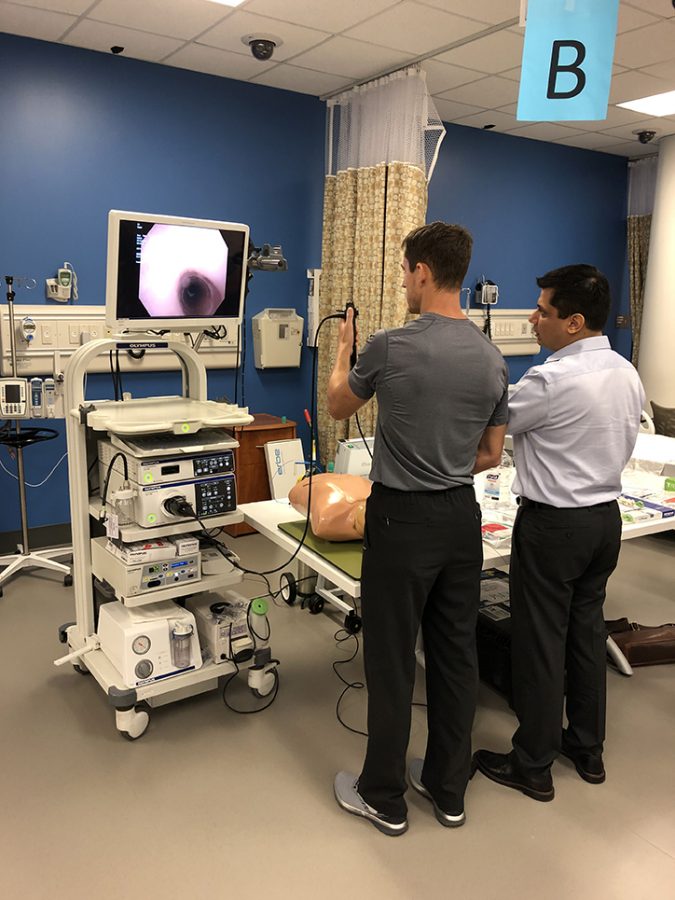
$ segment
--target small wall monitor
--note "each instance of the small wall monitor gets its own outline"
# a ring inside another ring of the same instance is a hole
[[[235,324],[241,320],[247,271],[249,227],[242,224],[113,210],[109,212],[106,293],[106,323],[115,334],[151,331],[197,331]]]

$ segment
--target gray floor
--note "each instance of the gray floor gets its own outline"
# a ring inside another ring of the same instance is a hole
[[[46,573],[21,575],[6,587],[0,605],[2,689],[0,892],[11,899],[106,898],[223,898],[266,895],[284,898],[514,898],[667,898],[675,895],[675,665],[638,669],[632,679],[609,673],[608,780],[602,787],[585,784],[564,759],[554,766],[556,799],[543,805],[476,775],[467,793],[467,826],[452,831],[437,824],[426,801],[409,791],[410,832],[394,840],[338,809],[332,795],[332,776],[340,767],[358,771],[365,741],[336,722],[335,704],[340,688],[330,663],[350,654],[332,639],[340,619],[283,606],[272,610],[273,649],[281,661],[282,688],[273,707],[257,716],[237,716],[226,709],[217,691],[154,710],[147,734],[132,744],[115,731],[113,714],[94,679],[51,664],[63,650],[57,639],[57,626],[73,617],[72,592]],[[649,624],[675,621],[675,544],[651,537],[624,543],[620,565],[610,584],[607,617],[625,616]],[[476,720],[474,745],[506,750],[515,720],[499,696],[483,687]],[[246,562],[268,564],[279,557],[257,536],[233,542]],[[364,728],[365,699],[361,690],[344,704],[344,717],[354,726]],[[410,755],[421,755],[425,738],[424,710],[415,708]],[[249,695],[233,692],[232,702],[249,703]],[[361,668],[355,661],[350,670],[357,678]],[[247,593],[255,596],[255,583],[248,581]]]

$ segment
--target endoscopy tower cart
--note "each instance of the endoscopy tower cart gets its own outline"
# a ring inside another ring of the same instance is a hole
[[[237,670],[235,662],[205,660],[201,668],[131,688],[125,685],[119,672],[101,649],[95,630],[95,604],[93,587],[90,517],[99,518],[101,503],[88,497],[87,440],[91,433],[130,436],[157,434],[191,435],[203,428],[228,428],[253,421],[246,408],[208,400],[206,370],[196,351],[186,344],[139,338],[131,343],[114,337],[87,342],[72,355],[65,374],[65,400],[73,548],[73,575],[76,621],[59,627],[59,640],[68,646],[68,654],[55,662],[58,666],[70,661],[79,673],[91,673],[106,693],[116,715],[116,726],[123,736],[133,740],[145,733],[149,720],[148,707],[158,706],[218,687],[218,679]],[[88,367],[98,355],[112,351],[125,352],[133,347],[134,351],[170,350],[178,356],[183,372],[181,397],[159,397],[118,401],[105,400],[85,402],[84,387]],[[192,594],[223,589],[241,581],[241,571],[227,574],[203,575],[199,582],[160,588],[146,594],[121,601],[128,605],[151,604]],[[196,521],[184,520],[176,524],[145,528],[134,525],[119,525],[119,537],[125,542],[198,531],[203,527]],[[248,685],[257,696],[264,696],[272,691],[276,679],[275,662],[258,664],[254,658],[248,672]],[[208,526],[214,528],[243,521],[243,515],[237,511],[220,516],[208,516]]]

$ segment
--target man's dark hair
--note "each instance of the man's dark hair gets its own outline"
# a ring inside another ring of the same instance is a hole
[[[455,290],[460,289],[467,271],[471,257],[473,240],[471,235],[463,226],[436,221],[430,224],[422,226],[410,232],[401,244],[410,269],[414,270],[418,263],[424,263],[429,267],[435,283],[440,288]]]
[[[553,290],[550,302],[558,311],[558,318],[565,319],[576,312],[583,315],[588,329],[592,331],[601,331],[608,318],[611,302],[608,280],[597,268],[587,264],[576,264],[562,267],[548,272],[544,276],[537,278],[537,283],[540,288]]]

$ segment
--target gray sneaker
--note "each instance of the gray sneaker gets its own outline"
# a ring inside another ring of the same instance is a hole
[[[408,828],[407,818],[397,819],[380,813],[366,803],[357,790],[358,780],[356,776],[342,770],[334,778],[334,792],[336,800],[339,806],[348,812],[365,818],[369,821],[382,833],[392,836],[397,836],[405,833]]]
[[[465,814],[463,811],[458,814],[451,814],[444,811],[439,807],[432,796],[421,781],[421,775],[424,761],[420,758],[415,758],[410,762],[408,773],[409,781],[412,787],[420,794],[431,801],[437,821],[445,827],[458,827],[464,824],[466,820]]]

